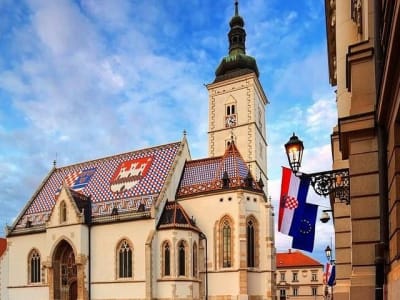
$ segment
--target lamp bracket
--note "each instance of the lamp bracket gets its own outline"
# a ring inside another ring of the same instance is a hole
[[[307,174],[298,172],[295,176],[303,177],[307,177],[311,179],[311,184],[315,192],[319,195],[323,196],[327,196],[331,194],[336,198],[340,199],[340,201],[350,204],[350,182],[349,171],[348,167],[343,169],[339,169],[328,171]]]

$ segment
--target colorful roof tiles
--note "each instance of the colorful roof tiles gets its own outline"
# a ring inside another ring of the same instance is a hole
[[[237,149],[233,141],[227,148],[223,156],[197,160],[188,161],[185,166],[183,175],[177,193],[178,197],[182,197],[189,196],[194,194],[219,190],[226,188],[250,188],[257,191],[262,192],[262,187],[256,182],[253,179],[246,164]],[[224,176],[229,181],[226,186],[223,181]]]
[[[33,225],[43,225],[48,219],[49,215],[63,184],[71,190],[90,198],[92,202],[92,217],[100,216],[111,214],[113,208],[117,206],[120,213],[137,210],[140,204],[144,204],[147,211],[152,205],[162,188],[180,149],[181,142],[177,142],[159,146],[121,154],[59,168],[54,168],[37,191],[18,220],[16,227],[24,227],[28,221]]]

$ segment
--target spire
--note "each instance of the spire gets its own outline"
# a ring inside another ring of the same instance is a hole
[[[238,2],[239,1],[235,1],[235,14],[231,19],[230,23],[229,24],[231,29],[230,30],[228,35],[229,41],[229,55],[239,53],[245,54],[245,43],[246,33],[244,29],[244,22],[243,18],[239,15]]]
[[[230,28],[228,35],[229,47],[229,55],[223,58],[215,73],[216,75],[214,82],[223,81],[223,80],[250,73],[254,73],[258,76],[259,74],[257,65],[255,60],[253,57],[246,55],[245,46],[246,36],[246,32],[244,28],[244,20],[239,14],[238,1],[235,1],[235,8],[234,15],[229,22]]]

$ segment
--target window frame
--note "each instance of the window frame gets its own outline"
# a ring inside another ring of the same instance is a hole
[[[164,241],[162,245],[162,276],[169,277],[167,276],[171,276],[171,245],[169,241]]]
[[[33,248],[29,253],[28,258],[28,283],[31,284],[39,284],[42,282],[41,265],[41,257],[40,253],[37,249]]]
[[[133,247],[129,240],[125,238],[121,240],[118,244],[116,256],[117,260],[117,278],[120,279],[132,279],[133,277]],[[120,259],[122,258],[123,260]]]
[[[180,240],[177,244],[177,268],[177,273],[178,277],[186,277],[187,275],[187,269],[186,271],[187,264],[186,260],[187,256],[187,244],[185,240]]]

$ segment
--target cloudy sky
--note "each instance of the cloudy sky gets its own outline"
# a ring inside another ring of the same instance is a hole
[[[207,156],[208,95],[204,85],[213,81],[214,72],[222,57],[228,54],[228,23],[234,12],[234,0],[69,0],[0,0],[0,226],[11,224],[51,168],[54,160],[61,166],[118,153],[181,140],[182,132],[186,129],[193,159]],[[247,54],[255,57],[260,71],[260,78],[270,103],[267,107],[267,124],[269,193],[275,203],[279,197],[281,166],[287,165],[283,145],[294,131],[305,143],[303,171],[308,172],[325,170],[331,167],[330,134],[336,121],[334,89],[329,85],[328,78],[323,1],[240,0],[239,11],[245,21]],[[318,224],[315,256],[322,259],[321,252],[331,240],[333,226]],[[291,242],[278,232],[276,236],[278,250],[288,250]]]

